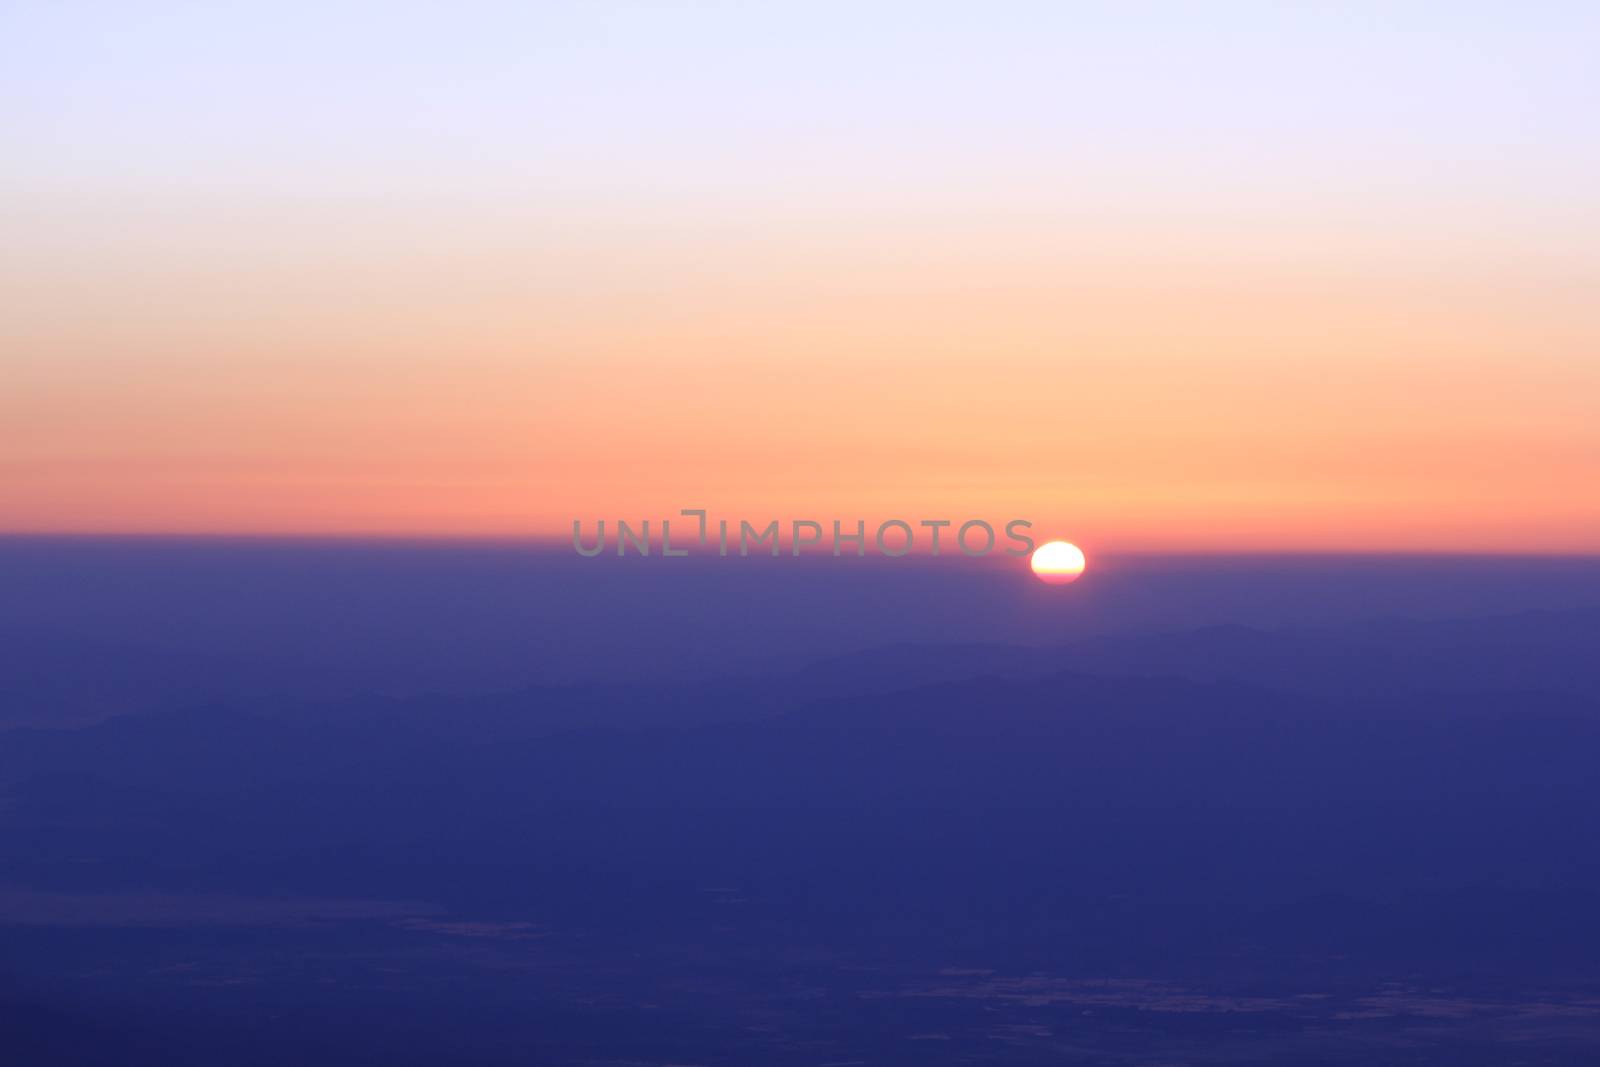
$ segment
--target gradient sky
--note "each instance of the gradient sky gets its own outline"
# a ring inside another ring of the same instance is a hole
[[[596,4],[9,4],[0,9],[0,294],[0,531],[568,535],[573,517],[655,516],[698,505],[735,518],[1022,517],[1097,549],[1600,551],[1600,64],[1600,6],[1571,4]]]

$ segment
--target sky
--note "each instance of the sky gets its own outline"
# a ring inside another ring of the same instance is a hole
[[[0,12],[0,532],[569,536],[573,518],[659,517],[690,506],[753,519],[1018,518],[1101,551],[1600,552],[1600,130],[1599,8],[1589,4],[481,3],[433,4],[3,4]]]

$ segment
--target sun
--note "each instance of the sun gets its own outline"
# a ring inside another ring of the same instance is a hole
[[[1036,549],[1031,558],[1031,567],[1035,575],[1043,581],[1053,584],[1064,584],[1076,581],[1083,573],[1086,563],[1085,555],[1078,547],[1068,542],[1058,540],[1047,542]]]

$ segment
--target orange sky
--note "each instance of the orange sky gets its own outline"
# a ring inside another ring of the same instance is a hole
[[[21,351],[0,404],[9,449],[0,466],[5,528],[19,530],[562,535],[573,518],[659,515],[698,504],[735,517],[1028,517],[1047,529],[1119,548],[1303,548],[1587,551],[1599,548],[1600,378],[1594,311],[1553,265],[1431,259],[1331,235],[1276,258],[1215,242],[1062,234],[1058,252],[1037,234],[916,232],[785,235],[751,245],[662,238],[622,262],[578,246],[560,278],[545,277],[541,234],[479,258],[469,235],[452,270],[427,268],[450,253],[375,249],[370,260],[329,265],[309,246],[303,264],[224,259],[167,264],[100,258],[86,287],[61,294],[30,278],[41,299],[11,321]],[[299,270],[334,279],[322,293]]]
[[[10,76],[33,80],[0,196],[9,221],[0,282],[0,531],[568,536],[573,518],[654,517],[697,505],[734,518],[1031,518],[1039,529],[1103,550],[1284,550],[1600,551],[1600,250],[1594,156],[1536,107],[1568,99],[1575,70],[1560,36],[1481,39],[1526,52],[1506,78],[1451,53],[1351,36],[1377,83],[1351,89],[1315,26],[1283,25],[1270,55],[1249,35],[1226,40],[1240,84],[1192,83],[1215,106],[1184,112],[1108,60],[1089,73],[1034,72],[1124,94],[1111,115],[1049,108],[1033,82],[956,97],[943,67],[911,70],[933,102],[873,80],[848,101],[764,96],[766,111],[732,113],[717,85],[610,85],[616,106],[585,127],[520,126],[548,97],[462,82],[462,111],[397,113],[333,66],[306,74],[358,123],[339,136],[289,124],[261,74],[216,72],[222,98],[259,113],[249,138],[207,127],[142,71],[124,87],[69,82],[75,51]],[[735,73],[772,94],[806,83],[753,63]],[[1105,23],[1103,48],[1144,48],[1137,26]],[[371,75],[399,86],[432,73],[399,61]],[[683,110],[626,111],[675,92]],[[818,58],[841,46],[821,38],[794,46]],[[979,65],[1000,78],[1009,60],[998,52]],[[761,138],[785,106],[785,137]],[[1294,97],[1279,106],[1255,75]],[[590,59],[566,57],[577,86]]]

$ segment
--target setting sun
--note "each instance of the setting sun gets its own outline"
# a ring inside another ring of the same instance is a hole
[[[1060,540],[1044,543],[1031,556],[1031,566],[1035,575],[1045,582],[1056,584],[1065,584],[1078,580],[1085,568],[1086,560],[1083,552],[1076,545]]]

